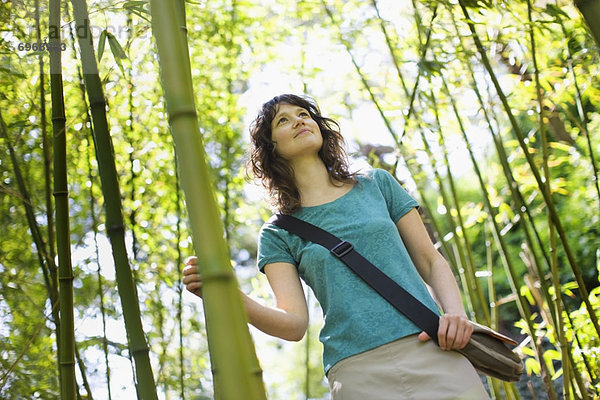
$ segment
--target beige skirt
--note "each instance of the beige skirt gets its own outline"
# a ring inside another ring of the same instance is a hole
[[[342,360],[334,365],[328,372],[327,376],[333,400],[452,400],[456,399],[467,400],[488,400],[489,396],[485,389],[479,376],[468,360],[457,352],[441,350],[433,341],[419,342],[416,335],[412,335]]]

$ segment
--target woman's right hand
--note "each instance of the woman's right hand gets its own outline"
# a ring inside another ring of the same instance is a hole
[[[203,284],[201,276],[198,274],[197,263],[197,257],[191,256],[185,262],[186,266],[183,270],[183,277],[182,281],[188,291],[202,298],[202,293],[201,289]]]

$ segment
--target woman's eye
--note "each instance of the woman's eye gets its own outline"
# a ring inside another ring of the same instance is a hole
[[[308,112],[304,111],[303,111],[299,113],[300,116],[307,117],[309,116]]]
[[[287,118],[285,117],[283,117],[279,119],[277,123],[279,126],[282,123],[287,121]]]

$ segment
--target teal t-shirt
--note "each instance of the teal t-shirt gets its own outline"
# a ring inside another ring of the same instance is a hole
[[[322,246],[302,239],[271,224],[264,224],[259,235],[257,264],[261,272],[265,265],[276,262],[286,262],[296,266],[300,276],[312,289],[322,308],[325,322],[320,333],[320,339],[324,347],[323,358],[325,373],[339,360],[422,331],[359,278],[344,264]],[[427,306],[439,314],[437,307],[415,267],[403,243],[395,224],[399,219],[418,204],[387,171],[376,169],[357,177],[357,182],[349,192],[334,201],[321,205],[301,208],[292,215],[316,225],[353,244],[356,250]]]

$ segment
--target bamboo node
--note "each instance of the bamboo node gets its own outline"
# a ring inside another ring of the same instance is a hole
[[[176,109],[169,112],[169,123],[171,123],[177,118],[184,116],[190,116],[197,117],[197,112],[195,108],[193,107],[181,107]]]
[[[68,191],[64,190],[66,191],[54,191],[53,193],[54,197],[67,197],[68,195]]]
[[[90,108],[94,109],[94,108],[100,106],[104,111],[106,107],[106,102],[103,97],[102,99],[98,99],[96,100],[90,101]]]
[[[130,351],[132,355],[145,353],[149,353],[149,347],[147,346],[141,346],[143,347],[135,348],[130,348]]]

